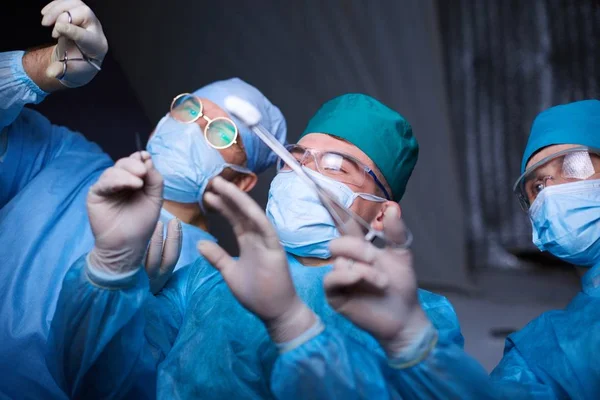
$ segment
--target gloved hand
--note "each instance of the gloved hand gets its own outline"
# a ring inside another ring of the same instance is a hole
[[[180,221],[174,218],[168,222],[166,238],[163,238],[163,223],[159,220],[152,236],[146,257],[145,267],[150,283],[150,289],[153,294],[157,294],[164,286],[172,274],[180,255],[182,243],[182,230]]]
[[[328,301],[334,309],[344,315],[358,326],[369,332],[377,339],[389,355],[396,355],[425,329],[431,325],[419,303],[417,293],[417,283],[410,250],[390,248],[379,249],[360,237],[344,236],[329,243],[332,256],[336,257],[332,271],[324,278],[324,285]],[[402,242],[404,235],[403,225],[395,208],[389,207],[384,216],[384,233],[393,241]]]
[[[203,256],[219,270],[234,295],[241,304],[260,318],[265,324],[273,341],[280,343],[295,339],[316,323],[316,316],[298,297],[292,282],[285,252],[281,246],[274,227],[270,224],[264,212],[253,199],[234,185],[220,177],[214,177],[204,197],[204,202],[224,216],[231,224],[237,239],[240,251],[239,259],[235,260],[216,243],[205,241],[199,243],[198,249]]]
[[[121,159],[112,167],[107,169],[90,189],[87,199],[87,208],[91,226],[95,239],[95,246],[89,256],[89,261],[94,267],[109,273],[125,273],[140,267],[148,246],[150,238],[156,227],[162,205],[163,182],[161,174],[154,168],[149,152],[135,152],[129,157]],[[157,248],[149,254],[151,266],[155,263]]]
[[[47,76],[56,78],[67,87],[80,87],[91,81],[100,69],[103,60],[108,50],[108,44],[99,21],[91,9],[80,0],[54,0],[43,8],[41,12],[43,16],[42,26],[54,26],[52,37],[58,38],[58,42],[53,51],[51,61],[46,72]],[[69,23],[69,14],[72,19]]]

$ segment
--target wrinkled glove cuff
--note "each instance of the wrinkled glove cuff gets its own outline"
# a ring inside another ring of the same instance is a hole
[[[430,323],[411,344],[397,353],[389,356],[388,362],[391,367],[398,369],[402,369],[409,368],[417,364],[426,359],[431,352],[435,347],[438,341],[438,330]]]
[[[88,279],[93,285],[106,289],[112,289],[116,290],[121,289],[126,289],[135,286],[137,279],[137,274],[144,270],[140,267],[133,270],[122,273],[112,273],[94,266],[90,261],[89,254],[86,257],[86,267],[85,272]]]
[[[325,327],[320,318],[316,315],[316,320],[314,324],[306,331],[296,338],[288,342],[276,343],[277,348],[280,354],[288,352],[298,347],[312,339],[320,334],[324,331]]]

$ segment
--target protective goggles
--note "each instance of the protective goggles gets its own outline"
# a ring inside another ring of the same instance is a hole
[[[189,93],[184,93],[175,97],[171,103],[170,112],[171,117],[180,122],[185,123],[193,123],[201,117],[208,122],[204,129],[204,135],[207,142],[210,146],[216,149],[224,149],[229,147],[236,143],[238,132],[237,126],[231,119],[223,117],[219,117],[211,119],[203,113],[203,105],[201,99],[194,95]]]
[[[600,150],[583,146],[579,146],[561,151],[551,155],[545,158],[533,165],[524,172],[515,183],[513,190],[519,200],[523,210],[528,211],[531,205],[541,191],[547,186],[556,185],[584,180],[600,178]]]
[[[367,175],[371,177],[386,199],[390,201],[390,195],[382,183],[377,177],[373,170],[352,156],[342,153],[330,151],[322,151],[306,148],[297,144],[286,145],[286,148],[299,163],[301,165],[306,165],[313,161],[318,172],[333,179],[343,183],[350,184],[360,187],[364,182]],[[280,159],[277,165],[279,170],[291,169]]]

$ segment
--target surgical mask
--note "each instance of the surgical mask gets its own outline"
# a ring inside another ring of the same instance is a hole
[[[300,256],[326,259],[332,257],[329,248],[329,242],[340,236],[334,222],[326,208],[322,205],[315,190],[307,184],[293,171],[280,171],[271,183],[266,211],[268,217],[277,230],[280,242],[287,252]],[[376,202],[386,202],[387,200],[371,194],[354,192],[346,185],[305,167],[306,172],[316,178],[319,184],[337,198],[345,207],[349,208],[357,197]]]
[[[167,115],[161,119],[153,135],[148,142],[147,148],[158,171],[162,174],[164,181],[164,199],[184,203],[199,203],[203,211],[202,197],[210,180],[222,172],[227,167],[243,173],[251,173],[248,169],[232,164],[226,163],[219,151],[208,145],[200,128],[196,123],[187,124],[176,121]]]
[[[533,243],[542,251],[546,251],[567,262],[580,266],[594,266],[600,262],[600,180],[586,180],[577,182],[551,186],[542,190],[533,203],[530,210],[530,217],[533,229]]]

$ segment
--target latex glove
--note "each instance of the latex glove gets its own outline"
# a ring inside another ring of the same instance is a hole
[[[106,272],[119,274],[129,272],[141,266],[150,238],[156,227],[162,205],[163,183],[162,175],[154,168],[149,152],[135,152],[129,157],[121,159],[112,167],[105,170],[97,182],[90,189],[87,199],[87,208],[91,226],[95,239],[95,246],[89,256],[90,263],[95,267]]]
[[[99,20],[88,6],[79,0],[55,0],[44,7],[41,12],[43,16],[42,26],[54,26],[51,37],[59,39],[52,53],[51,62],[46,71],[47,76],[59,79],[66,87],[80,87],[91,81],[98,72],[108,50],[108,43]],[[66,72],[64,68],[65,51],[67,56]],[[71,15],[72,20],[70,24],[67,12]]]
[[[198,248],[202,255],[219,270],[233,294],[241,304],[260,318],[265,324],[273,341],[280,343],[295,339],[316,323],[316,316],[298,297],[292,282],[285,252],[280,244],[276,231],[267,218],[264,212],[253,199],[233,184],[220,177],[215,177],[211,183],[210,188],[204,195],[204,202],[224,216],[231,224],[240,249],[240,256],[236,261],[216,243],[205,241],[199,243]]]
[[[344,315],[358,326],[369,332],[377,339],[388,354],[395,355],[410,344],[418,335],[431,325],[418,301],[416,276],[413,268],[411,251],[407,249],[397,249],[391,248],[379,249],[360,237],[344,236],[329,243],[332,256],[336,257],[332,271],[324,278],[324,285],[328,301],[334,309]],[[389,207],[384,217],[384,233],[391,239],[401,243],[404,234],[403,224],[395,208]]]
[[[175,218],[168,221],[166,238],[163,238],[164,224],[159,220],[152,236],[146,257],[145,267],[150,283],[150,289],[153,294],[157,294],[161,290],[172,274],[180,255],[182,243],[182,233],[181,222]]]

